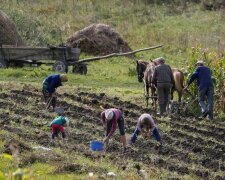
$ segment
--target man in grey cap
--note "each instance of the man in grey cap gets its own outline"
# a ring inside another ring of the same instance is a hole
[[[209,67],[204,66],[204,62],[200,60],[196,62],[197,67],[193,73],[190,78],[187,82],[187,86],[183,90],[187,89],[194,80],[197,79],[197,82],[199,94],[199,104],[201,108],[202,113],[202,117],[206,117],[208,114],[208,119],[211,120],[213,119],[213,99],[214,89],[213,82],[211,77],[211,73]],[[207,100],[207,104],[206,102]]]
[[[171,97],[171,88],[175,85],[174,80],[171,68],[169,65],[165,64],[165,59],[162,57],[158,58],[153,61],[156,62],[157,65],[153,74],[152,82],[156,85],[157,89],[158,96],[159,110],[159,115],[162,115],[167,112],[167,107]]]

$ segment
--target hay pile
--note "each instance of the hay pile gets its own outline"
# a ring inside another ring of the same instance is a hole
[[[15,24],[14,24],[4,12],[0,11],[0,42],[1,44],[10,45],[18,45],[18,46],[23,44],[22,41],[22,40],[17,31],[16,28]]]
[[[67,40],[66,45],[73,47],[78,47],[81,49],[81,53],[82,52],[93,55],[105,55],[113,53],[124,52],[128,52],[133,50],[128,46],[128,45],[121,37],[111,26],[103,24],[93,24],[77,32],[71,37]]]

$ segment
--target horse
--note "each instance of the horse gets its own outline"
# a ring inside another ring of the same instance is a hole
[[[138,76],[138,80],[139,82],[143,82],[144,75],[144,71],[145,71],[147,66],[149,62],[143,61],[144,60],[140,60],[136,61],[136,69]]]
[[[178,102],[180,103],[182,98],[184,86],[183,84],[184,80],[184,76],[183,72],[176,68],[172,68],[172,72],[175,84],[175,87],[172,87],[171,92],[171,100],[173,100],[173,94],[175,90],[177,91],[178,95]]]
[[[144,83],[145,89],[145,94],[147,107],[148,107],[149,91],[150,88],[151,90],[151,97],[150,97],[152,100],[152,105],[154,108],[155,111],[156,109],[156,99],[157,101],[156,94],[156,88],[154,84],[152,82],[153,72],[154,74],[156,63],[154,62],[149,62],[147,65],[143,74],[143,78],[142,79]]]
[[[174,76],[175,85],[176,86],[172,87],[171,92],[171,100],[173,100],[173,95],[175,90],[177,91],[178,95],[178,100],[180,103],[182,98],[183,92],[183,88],[184,88],[183,84],[184,80],[184,76],[183,72],[179,70],[176,68],[172,68],[173,78]],[[136,64],[137,64],[136,67],[137,72],[138,76],[138,81],[141,82],[142,82],[144,77],[144,73],[148,64],[150,63],[142,60],[138,60]],[[145,87],[145,91],[147,92],[146,89]],[[147,105],[148,107],[148,103],[147,101]]]

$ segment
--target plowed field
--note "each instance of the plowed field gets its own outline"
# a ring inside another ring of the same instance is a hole
[[[140,168],[161,170],[168,173],[171,178],[175,177],[182,180],[182,176],[192,179],[225,179],[225,124],[216,121],[212,122],[197,119],[193,117],[185,117],[179,116],[171,118],[155,118],[162,136],[166,144],[162,148],[153,138],[145,141],[140,137],[136,143],[129,148],[128,152],[122,155],[122,146],[119,140],[118,129],[113,139],[116,141],[111,141],[109,150],[106,154],[94,153],[89,150],[89,142],[94,139],[99,139],[103,137],[103,133],[100,118],[100,114],[103,108],[115,107],[122,108],[125,117],[126,133],[131,134],[135,128],[136,120],[142,113],[147,112],[151,113],[149,110],[130,102],[121,100],[117,97],[111,97],[104,93],[97,94],[88,92],[81,89],[75,89],[74,94],[70,93],[60,93],[58,99],[59,105],[63,106],[66,111],[66,115],[70,120],[70,126],[66,130],[68,138],[68,144],[58,146],[65,152],[65,156],[69,156],[73,152],[79,153],[94,161],[100,158],[108,158],[116,165],[123,170],[130,167],[139,170]],[[51,132],[49,125],[55,114],[45,110],[40,89],[30,86],[25,86],[19,89],[13,88],[3,89],[0,92],[0,107],[1,117],[0,122],[2,129],[10,133],[11,137],[0,136],[0,139],[5,140],[4,152],[13,153],[9,146],[13,143],[18,147],[20,152],[25,152],[33,150],[28,144],[33,142],[36,146],[51,147],[50,142]],[[68,163],[64,158],[53,153],[43,156],[40,154],[36,156],[34,154],[21,157],[21,167],[31,164],[37,160],[43,162],[49,161],[61,164],[55,173],[67,172],[74,173],[87,173],[91,171],[101,174],[107,172],[105,168],[87,167],[81,164]],[[12,138],[18,135],[22,141]]]

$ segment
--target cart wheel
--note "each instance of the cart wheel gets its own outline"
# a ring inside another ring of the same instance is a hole
[[[65,73],[66,72],[67,74],[68,70],[68,64],[64,61],[56,61],[54,65],[53,66],[53,71],[58,72]]]
[[[87,73],[87,65],[85,64],[76,64],[78,65],[74,65],[73,68],[72,72],[75,73],[83,74],[86,75]]]
[[[0,57],[0,68],[7,68],[8,66],[8,61],[7,61]]]

